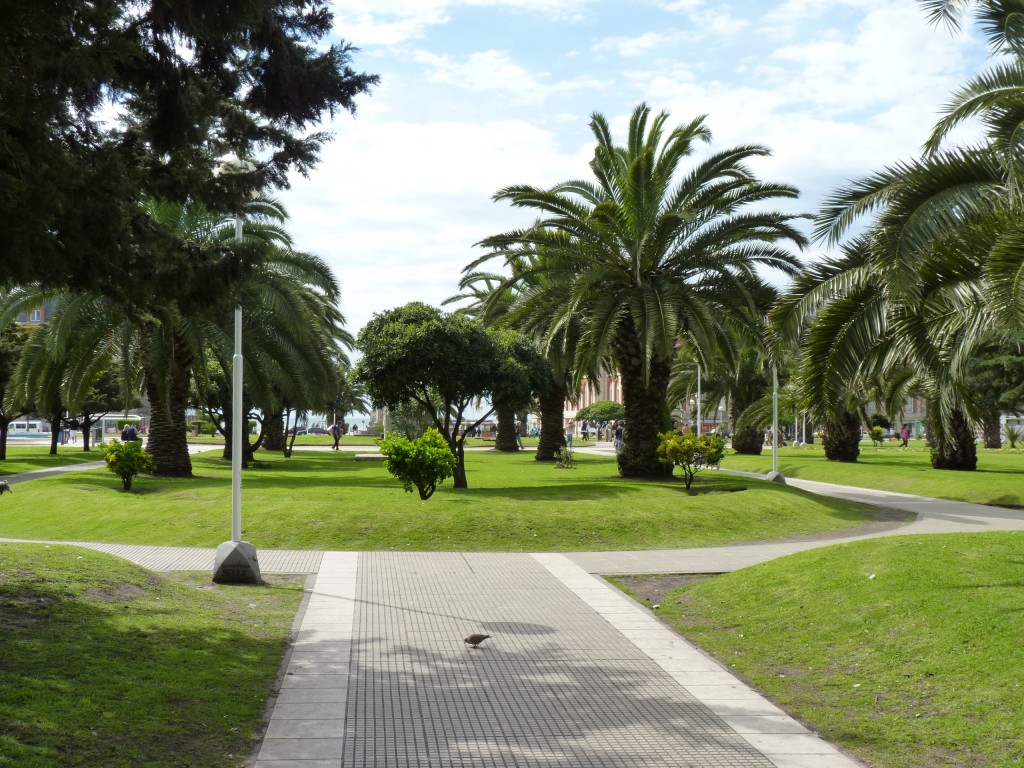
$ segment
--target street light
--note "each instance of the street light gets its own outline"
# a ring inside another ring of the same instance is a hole
[[[241,476],[243,445],[243,366],[242,343],[242,308],[240,302],[234,308],[234,350],[232,360],[232,539],[221,544],[216,551],[213,579],[215,583],[240,583],[261,584],[261,576],[256,550],[251,543],[242,541],[241,522]],[[215,174],[243,173],[255,170],[255,164],[245,160],[232,158],[221,162]],[[235,243],[240,244],[243,239],[243,221],[240,213],[235,216]]]
[[[785,477],[779,472],[778,465],[778,384],[777,367],[773,365],[772,370],[773,389],[772,400],[772,470],[767,474],[766,479],[773,482],[785,483]]]

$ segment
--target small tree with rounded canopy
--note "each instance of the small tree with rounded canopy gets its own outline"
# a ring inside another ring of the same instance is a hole
[[[412,302],[401,307],[376,314],[359,333],[357,344],[363,355],[357,367],[357,375],[376,406],[396,407],[412,399],[432,414],[434,425],[445,439],[456,460],[453,476],[454,488],[467,488],[464,461],[464,445],[467,434],[490,416],[493,408],[470,424],[465,416],[473,402],[493,394],[499,366],[498,352],[494,340],[480,324],[460,315],[450,315],[420,302]]]
[[[596,421],[612,421],[625,419],[625,409],[622,404],[607,400],[605,401],[597,401],[577,411],[575,418],[577,420]]]
[[[427,500],[433,495],[438,484],[452,475],[456,464],[456,460],[446,441],[436,429],[429,428],[422,436],[414,440],[399,436],[393,436],[382,441],[380,445],[381,452],[386,458],[385,469],[403,483],[406,492],[411,492],[414,486],[418,490],[421,500]]]

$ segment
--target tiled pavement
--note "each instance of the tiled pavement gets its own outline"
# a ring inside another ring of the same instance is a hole
[[[812,734],[658,622],[649,612],[560,554],[328,553],[324,558],[255,768],[413,768],[417,766],[492,768],[527,767],[706,767],[854,768],[855,763]],[[493,635],[476,651],[465,646],[461,638],[476,631]]]

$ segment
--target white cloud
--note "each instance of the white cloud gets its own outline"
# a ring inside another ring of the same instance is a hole
[[[734,17],[727,13],[708,10],[696,12],[690,15],[690,19],[699,27],[701,32],[708,33],[719,36],[727,36],[734,35],[750,25],[749,20]]]
[[[553,81],[547,73],[534,74],[517,63],[513,58],[503,51],[490,50],[471,54],[463,58],[436,54],[426,51],[413,52],[413,60],[423,65],[431,82],[460,88],[473,93],[497,92],[519,103],[539,104],[552,95],[585,89],[599,89],[607,83],[588,77],[580,77],[569,80]]]
[[[615,52],[624,57],[637,56],[679,40],[679,33],[668,33],[648,32],[640,35],[628,37],[622,36],[605,38],[592,45],[591,50],[595,52]]]
[[[342,284],[342,310],[355,333],[373,313],[417,299],[436,305],[456,292],[461,269],[480,254],[472,245],[488,235],[531,223],[533,215],[490,200],[499,189],[514,184],[545,186],[583,174],[591,150],[589,146],[568,154],[559,148],[557,135],[524,121],[497,121],[475,125],[454,122],[403,123],[372,118],[344,125],[336,140],[325,148],[323,161],[308,180],[299,180],[283,197],[292,217],[291,229],[299,246],[328,260]]]
[[[541,15],[546,18],[575,21],[583,18],[582,10],[593,0],[334,0],[335,30],[340,36],[358,45],[373,45],[396,46],[425,36],[430,27],[446,24],[459,6],[492,7]]]
[[[678,12],[692,9],[703,5],[703,0],[656,0],[655,6],[667,12]]]

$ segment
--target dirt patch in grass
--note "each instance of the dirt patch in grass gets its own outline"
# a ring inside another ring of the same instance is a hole
[[[649,606],[660,605],[665,595],[683,586],[712,577],[717,574],[656,574],[652,575],[617,575],[608,579],[617,587],[624,590],[637,600]]]
[[[107,588],[99,589],[88,589],[83,592],[85,597],[102,602],[129,602],[139,597],[144,594],[143,588],[139,585],[128,583],[124,583]]]

